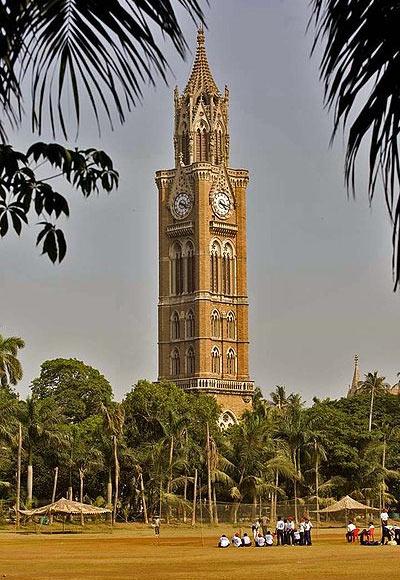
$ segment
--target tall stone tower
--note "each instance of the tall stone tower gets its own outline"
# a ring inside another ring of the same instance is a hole
[[[159,196],[159,331],[159,380],[171,380],[186,390],[203,392],[215,395],[223,411],[220,422],[223,427],[235,422],[245,410],[251,408],[254,385],[249,378],[248,353],[248,313],[246,247],[246,189],[249,177],[247,169],[231,169],[229,165],[228,88],[221,94],[212,76],[206,55],[204,33],[202,29],[198,31],[196,56],[188,82],[181,95],[176,87],[174,95],[175,114],[174,129],[175,165],[173,169],[156,171],[156,180]]]

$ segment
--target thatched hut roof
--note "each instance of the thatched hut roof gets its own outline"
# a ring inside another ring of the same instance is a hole
[[[111,513],[111,510],[106,508],[100,508],[95,506],[61,498],[61,499],[51,504],[39,508],[28,510],[19,510],[21,514],[28,516],[34,516],[58,514],[67,515],[99,515],[109,513]]]
[[[379,511],[379,509],[361,503],[355,500],[348,495],[347,495],[341,499],[333,504],[319,511],[319,513],[325,513],[343,511],[347,510],[352,511]]]

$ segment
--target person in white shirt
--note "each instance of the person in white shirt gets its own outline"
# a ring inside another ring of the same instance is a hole
[[[284,537],[285,523],[281,516],[280,518],[279,516],[276,526],[277,540],[277,545],[283,545],[284,543]]]
[[[292,517],[289,517],[286,524],[286,543],[290,545],[294,545],[294,532],[295,524]]]
[[[304,544],[308,546],[312,546],[311,536],[312,524],[310,520],[309,519],[305,519],[304,524]]]
[[[346,538],[349,543],[353,541],[354,531],[356,528],[356,527],[352,521],[350,519],[347,526]]]
[[[272,546],[273,544],[273,536],[269,530],[268,530],[266,534],[265,533],[265,538],[266,546]]]
[[[251,527],[253,535],[254,541],[256,538],[261,525],[259,519],[257,519],[252,525]]]
[[[304,545],[304,531],[305,521],[303,517],[299,524],[300,543],[300,545]]]
[[[386,530],[385,528],[387,527],[388,523],[389,516],[388,511],[387,509],[383,509],[380,515],[381,525],[382,530],[382,534],[381,543],[384,544]]]
[[[256,538],[255,543],[256,548],[257,547],[264,547],[266,542],[265,538],[264,537],[260,532]]]
[[[234,545],[236,547],[240,547],[242,546],[242,542],[239,534],[237,531],[232,538],[232,545]]]
[[[249,547],[251,546],[251,542],[250,538],[247,533],[244,533],[242,539],[242,546],[245,547]]]
[[[230,546],[230,542],[226,535],[224,534],[223,533],[219,540],[218,547],[222,548],[226,548]]]
[[[300,539],[301,541],[300,532],[296,529],[294,529],[293,533],[294,545],[300,545]]]

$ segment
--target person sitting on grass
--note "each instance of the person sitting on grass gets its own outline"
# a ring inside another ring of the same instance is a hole
[[[238,532],[236,532],[232,538],[232,545],[236,547],[240,547],[242,546],[242,542],[240,536]]]
[[[258,533],[258,534],[255,541],[255,546],[258,547],[265,547],[266,541],[264,536],[260,533]]]
[[[245,547],[250,547],[252,544],[251,540],[247,533],[246,532],[243,534],[242,541],[242,546]]]
[[[230,546],[230,542],[226,535],[224,534],[222,534],[219,540],[218,545],[219,548],[226,548]]]
[[[273,536],[270,530],[269,529],[265,535],[265,545],[268,546],[272,546],[273,544]]]
[[[350,520],[349,521],[347,527],[346,538],[348,542],[349,543],[353,542],[354,535],[354,531],[356,528],[355,524]]]

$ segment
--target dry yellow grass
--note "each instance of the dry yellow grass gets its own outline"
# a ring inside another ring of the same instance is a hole
[[[230,548],[222,550],[216,548],[216,541],[222,529],[204,529],[202,538],[199,529],[171,528],[163,527],[160,539],[156,540],[149,529],[133,525],[119,528],[111,534],[107,533],[75,535],[31,535],[6,533],[0,534],[0,578],[53,580],[122,579],[176,580],[221,579],[231,580],[253,578],[311,580],[339,579],[347,578],[358,579],[372,577],[376,580],[391,577],[397,577],[400,547],[385,546],[367,547],[345,544],[342,530],[326,530],[315,533],[313,547],[285,547],[238,549]],[[226,532],[230,534],[232,530],[227,528]]]

